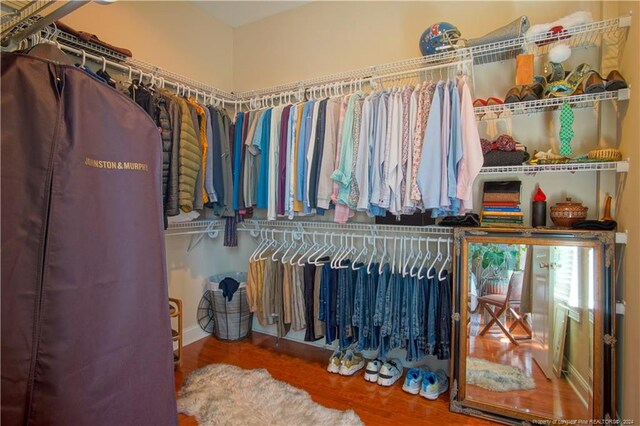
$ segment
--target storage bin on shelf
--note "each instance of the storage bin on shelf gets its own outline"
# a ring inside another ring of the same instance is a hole
[[[248,334],[252,325],[252,314],[249,310],[249,307],[246,296],[246,286],[247,272],[230,272],[213,275],[209,278],[208,289],[211,293],[211,297],[213,316],[213,329],[212,334],[220,340],[233,341],[239,340],[245,338]],[[232,297],[230,301],[224,297],[222,289],[219,289],[219,284],[226,278],[231,278],[240,283],[239,287]]]

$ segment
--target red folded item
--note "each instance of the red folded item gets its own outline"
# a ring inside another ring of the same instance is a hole
[[[128,49],[114,46],[107,43],[99,39],[97,35],[82,31],[78,31],[74,29],[60,21],[56,21],[55,24],[59,30],[60,30],[75,36],[82,40],[86,42],[91,42],[101,46],[119,53],[123,55],[128,57],[132,57],[132,52]]]

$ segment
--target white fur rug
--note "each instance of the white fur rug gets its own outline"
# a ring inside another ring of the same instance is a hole
[[[481,387],[488,390],[502,392],[518,390],[526,390],[535,388],[535,383],[533,379],[529,377],[519,368],[509,365],[504,365],[492,362],[482,359],[469,357],[466,361],[466,379],[467,383]]]
[[[195,416],[200,426],[219,425],[281,425],[285,426],[318,425],[362,425],[361,419],[351,410],[343,411],[326,408],[312,401],[309,394],[286,383],[273,379],[266,369],[245,370],[235,366],[224,364],[213,364],[190,373],[180,391],[178,402],[178,411],[190,416]]]

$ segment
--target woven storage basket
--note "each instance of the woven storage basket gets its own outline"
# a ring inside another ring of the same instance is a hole
[[[588,152],[588,158],[592,159],[596,159],[604,161],[619,161],[622,159],[622,155],[620,151],[616,149],[610,148],[605,149],[599,149],[593,150]]]

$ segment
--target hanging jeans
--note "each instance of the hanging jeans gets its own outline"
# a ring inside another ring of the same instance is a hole
[[[451,283],[450,276],[445,270],[445,278],[437,283],[439,290],[438,313],[438,320],[435,356],[439,359],[445,360],[450,358],[450,343],[451,321]]]
[[[416,277],[410,278],[411,282],[412,295],[410,299],[410,312],[409,335],[407,346],[407,350],[406,361],[416,361],[425,357],[424,347],[425,348],[424,330],[426,305],[425,303],[426,293],[425,289],[426,283],[424,279],[420,280]]]
[[[353,335],[352,328],[352,316],[354,293],[354,273],[351,268],[351,262],[348,260],[341,262],[341,266],[347,267],[338,270],[338,285],[337,316],[339,344],[340,349],[344,349],[351,344]]]
[[[371,274],[367,273],[367,265],[365,264],[358,269],[356,281],[353,322],[354,326],[358,327],[358,343],[356,347],[356,351],[369,350],[376,350],[378,347],[379,327],[374,326],[374,318],[376,297],[376,293],[378,282],[378,272],[377,265],[373,264]]]
[[[358,335],[356,349],[358,351],[362,351],[364,347],[365,343],[363,334],[365,322],[364,308],[365,300],[364,294],[366,282],[366,267],[360,264],[357,271],[354,294],[352,323],[354,327],[358,327],[359,332]]]
[[[428,286],[427,296],[426,323],[426,329],[425,333],[426,337],[426,344],[425,353],[428,355],[434,355],[435,353],[438,318],[437,306],[439,301],[439,293],[437,272],[432,268],[430,271],[434,277],[432,278],[427,278]]]
[[[308,263],[304,264],[304,291],[305,313],[305,326],[306,328],[304,340],[307,341],[312,341],[317,340],[314,331],[314,281],[316,265]]]
[[[378,343],[379,349],[379,358],[384,358],[388,350],[389,342],[388,343],[389,337],[383,326],[385,320],[386,298],[387,288],[390,284],[390,268],[388,264],[385,264],[379,276],[378,283],[374,316],[374,325],[378,327],[379,333],[379,339]]]
[[[323,264],[320,294],[320,304],[319,319],[325,323],[325,343],[330,344],[337,338],[337,325],[335,313],[335,307],[337,284],[337,271],[330,268],[330,263]]]

